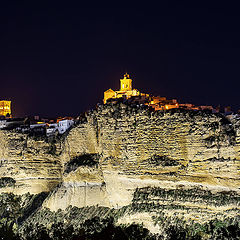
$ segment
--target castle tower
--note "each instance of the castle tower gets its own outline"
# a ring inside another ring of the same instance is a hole
[[[11,116],[11,101],[9,101],[1,100],[0,103],[0,115],[6,116],[8,116],[6,115]]]
[[[130,79],[129,74],[125,73],[127,74],[124,74],[124,78],[122,79],[120,79],[120,91],[132,91],[132,79]]]

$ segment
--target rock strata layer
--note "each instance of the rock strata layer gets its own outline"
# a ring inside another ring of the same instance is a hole
[[[139,107],[130,106],[121,104],[99,106],[96,110],[90,112],[86,115],[86,120],[73,127],[65,137],[55,142],[51,142],[31,138],[26,135],[13,132],[0,131],[0,156],[1,162],[0,177],[10,177],[16,179],[15,187],[2,188],[2,191],[12,191],[16,193],[30,192],[34,193],[53,190],[43,205],[53,210],[60,208],[65,209],[70,205],[80,207],[96,205],[119,208],[131,203],[137,188],[156,187],[167,189],[203,187],[212,191],[230,191],[240,192],[240,128],[238,119],[229,120],[221,115],[202,112],[173,110],[165,112],[155,112]]]

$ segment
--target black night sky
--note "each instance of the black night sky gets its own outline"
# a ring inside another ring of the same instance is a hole
[[[141,6],[121,5],[114,7],[87,7],[77,0],[74,5],[71,1],[46,3],[42,1],[20,1],[16,2],[2,1],[0,5],[0,24],[1,29],[0,44],[0,99],[12,100],[14,116],[38,115],[43,116],[77,116],[82,112],[95,107],[96,103],[102,102],[104,91],[110,88],[115,90],[119,89],[119,80],[127,70],[133,80],[133,87],[145,93],[150,93],[176,99],[181,103],[190,103],[216,106],[220,104],[224,106],[231,105],[235,111],[240,109],[239,95],[240,79],[240,19],[238,6],[228,5],[226,1],[222,4],[202,5],[195,3],[191,5],[182,5],[181,1],[177,4],[170,5]]]

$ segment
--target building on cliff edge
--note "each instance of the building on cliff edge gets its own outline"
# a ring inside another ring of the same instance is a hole
[[[152,96],[149,94],[142,93],[136,89],[132,89],[132,79],[130,79],[129,74],[125,73],[123,79],[120,79],[120,89],[119,91],[115,91],[111,89],[108,89],[108,90],[104,92],[104,101],[103,99],[104,105],[108,100],[122,98],[127,99],[128,102],[134,104],[143,104],[147,105],[151,107],[155,110],[167,110],[172,108],[176,108],[180,107],[176,99],[168,100],[164,97],[156,96],[158,97]]]
[[[149,94],[139,93],[141,92],[136,89],[132,89],[132,78],[131,80],[128,73],[124,74],[124,78],[122,79],[120,79],[120,89],[119,91],[115,91],[111,89],[106,90],[104,93],[104,98],[103,100],[104,104],[108,102],[106,101],[109,99],[123,98],[128,99],[132,97],[138,97],[149,98]]]
[[[156,111],[163,111],[175,108],[180,108],[182,109],[198,111],[205,110],[213,112],[216,110],[211,106],[195,106],[194,104],[188,103],[181,103],[181,104],[175,99],[167,99],[166,97],[158,96],[154,96],[150,94],[141,93],[141,92],[136,89],[132,89],[132,79],[130,79],[129,74],[125,73],[123,79],[120,79],[120,89],[119,91],[115,91],[111,89],[108,89],[108,90],[104,92],[104,98],[103,100],[104,104],[105,104],[111,101],[112,103],[117,102],[118,102],[118,100],[126,102],[130,104],[144,105],[148,106]],[[229,107],[225,109],[225,116],[226,114],[230,114],[232,113],[230,108]]]
[[[4,100],[0,100],[0,116],[11,117],[11,101]]]

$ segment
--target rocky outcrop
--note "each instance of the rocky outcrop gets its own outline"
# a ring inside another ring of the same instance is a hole
[[[165,112],[153,112],[149,110],[125,105],[121,103],[117,105],[104,105],[93,111],[88,113],[86,121],[72,129],[66,138],[63,149],[62,160],[65,165],[75,159],[80,159],[85,156],[95,155],[100,156],[96,165],[101,176],[101,182],[91,182],[87,177],[82,175],[82,166],[69,175],[65,172],[62,187],[49,198],[46,206],[53,208],[64,208],[73,203],[71,199],[67,205],[61,201],[63,197],[67,199],[71,193],[71,198],[75,199],[86,185],[87,192],[91,191],[93,184],[100,187],[102,195],[106,197],[106,201],[99,200],[100,205],[118,208],[130,204],[136,189],[149,186],[170,189],[184,186],[188,188],[199,186],[214,190],[230,190],[239,191],[240,181],[240,159],[239,154],[240,146],[238,121],[232,122],[221,115],[201,111],[197,112],[176,110]],[[79,207],[85,206],[82,199],[73,204]],[[76,181],[75,175],[81,176],[81,181]],[[56,197],[61,191],[61,198]],[[92,183],[87,186],[87,182]]]
[[[134,194],[137,188],[156,187],[167,190],[181,188],[186,189],[200,187],[214,191],[232,191],[239,192],[240,180],[240,135],[239,120],[235,119],[230,121],[223,116],[202,111],[196,112],[192,111],[172,110],[165,112],[157,112],[138,106],[130,106],[120,103],[120,104],[100,106],[95,110],[88,113],[85,121],[72,128],[66,136],[54,142],[31,138],[26,135],[13,132],[1,131],[0,139],[1,143],[0,152],[1,165],[0,172],[0,177],[13,177],[16,181],[15,187],[2,188],[2,191],[11,191],[18,193],[30,191],[32,193],[53,190],[43,205],[53,210],[60,208],[65,209],[70,205],[80,207],[96,205],[118,208],[131,204],[134,198]]]
[[[1,130],[0,133],[0,177],[12,177],[16,182],[12,187],[0,188],[0,192],[13,192],[16,194],[23,194],[28,192],[33,193],[38,193],[44,191],[49,191],[55,187],[62,179],[61,149],[61,142],[55,143],[50,141],[48,142],[46,138],[40,137],[31,137],[26,134],[17,133],[13,131]]]
[[[94,166],[93,168],[87,167],[80,167],[73,172],[63,175],[62,183],[58,187],[53,190],[48,199],[44,202],[43,206],[55,211],[59,209],[65,209],[70,206],[76,206],[80,208],[88,206],[94,206],[98,205],[103,206],[110,206],[106,190],[106,185],[104,181],[102,171]]]

